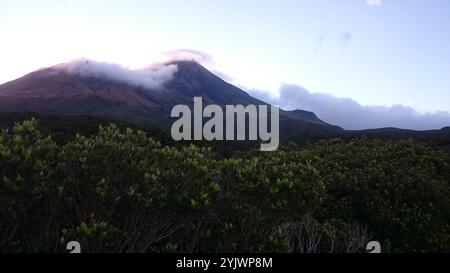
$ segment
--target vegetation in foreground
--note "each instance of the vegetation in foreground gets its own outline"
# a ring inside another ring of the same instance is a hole
[[[27,120],[0,132],[0,252],[65,252],[66,243],[73,240],[80,241],[83,252],[361,252],[369,240],[379,240],[384,252],[450,252],[450,159],[448,153],[412,140],[383,140],[360,138],[349,140],[331,139],[304,147],[289,145],[275,152],[267,153],[256,151],[235,152],[229,159],[209,148],[190,145],[163,145],[143,132],[130,129],[121,129],[114,125],[100,127],[98,133],[85,136],[78,134],[66,143],[58,143],[38,130],[36,120]]]

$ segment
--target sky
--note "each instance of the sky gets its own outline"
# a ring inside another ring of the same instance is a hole
[[[134,69],[146,66],[159,59],[166,52],[179,49],[191,49],[211,56],[210,63],[229,81],[256,96],[281,103],[281,107],[297,108],[301,107],[320,113],[318,117],[324,118],[350,129],[368,126],[374,127],[393,126],[417,129],[429,129],[450,123],[450,1],[446,0],[269,0],[214,0],[115,1],[111,0],[44,0],[38,1],[0,0],[0,83],[10,81],[36,69],[80,58],[87,58],[102,62],[115,63]],[[366,125],[359,125],[348,118],[354,115],[366,115],[368,110],[381,112],[371,119],[381,122],[367,121]],[[340,119],[332,113],[323,114],[329,106],[342,107],[350,113]],[[314,99],[315,103],[308,103],[297,94],[306,94],[316,98],[331,98],[327,100]],[[390,118],[392,111],[400,109],[407,120]],[[296,99],[286,99],[286,94],[292,94]],[[329,104],[333,100],[342,102]]]

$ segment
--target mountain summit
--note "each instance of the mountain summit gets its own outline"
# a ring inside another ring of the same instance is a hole
[[[252,97],[244,91],[228,83],[205,68],[195,61],[175,61],[146,69],[134,71],[114,65],[100,64],[86,60],[71,64],[58,65],[33,72],[13,81],[0,85],[0,109],[4,112],[23,112],[50,113],[97,116],[102,118],[132,122],[143,126],[154,126],[167,129],[170,124],[170,113],[173,106],[179,104],[192,105],[194,96],[202,96],[204,104],[231,105],[268,104]],[[292,137],[304,134],[322,135],[341,131],[341,128],[327,124],[321,120],[313,113],[300,110],[294,111],[280,111],[280,128],[281,136]]]

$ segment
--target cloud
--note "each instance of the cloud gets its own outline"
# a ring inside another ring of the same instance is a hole
[[[217,63],[211,55],[205,52],[197,50],[189,49],[175,49],[170,51],[164,52],[161,58],[160,62],[165,63],[176,61],[195,61],[206,68],[211,72],[226,81],[231,81],[234,79],[222,71]]]
[[[431,113],[420,113],[412,108],[404,105],[384,106],[364,106],[353,100],[348,98],[338,98],[329,94],[319,93],[312,93],[300,86],[296,85],[282,85],[279,91],[279,97],[273,97],[267,92],[254,90],[249,92],[251,95],[264,101],[277,105],[286,110],[300,109],[314,112],[320,118],[326,122],[337,125],[349,130],[356,129],[363,129],[391,127],[420,130],[439,129],[443,127],[450,126],[450,113],[444,111]]]
[[[382,1],[383,0],[366,0],[367,4],[370,6],[377,6],[381,5]]]
[[[212,56],[205,52],[189,49],[177,49],[169,51],[168,51],[163,54],[167,57],[167,61],[195,61],[201,64],[208,65],[215,64],[214,60],[213,60]]]
[[[350,32],[346,32],[342,34],[340,38],[342,40],[340,41],[347,42],[351,41],[352,37],[352,34]]]
[[[316,46],[314,51],[314,55],[315,55],[319,52],[323,45],[325,40],[325,35],[320,35],[317,40]]]
[[[94,61],[86,59],[78,59],[64,64],[58,65],[57,68],[76,75],[85,76],[89,76],[103,78],[136,86],[140,86],[149,89],[159,89],[167,82],[171,80],[178,69],[176,65],[153,64],[145,68],[133,70],[120,66],[120,65]]]

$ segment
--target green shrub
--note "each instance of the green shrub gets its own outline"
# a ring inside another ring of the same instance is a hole
[[[409,140],[389,141],[361,139],[324,141],[305,147],[290,145],[272,153],[248,151],[226,158],[209,148],[200,148],[194,145],[165,146],[149,137],[146,133],[129,129],[124,130],[112,125],[100,128],[97,134],[86,136],[76,135],[67,143],[59,145],[37,130],[37,123],[35,119],[16,124],[11,130],[0,130],[0,252],[65,252],[68,241],[80,241],[82,252],[363,252],[368,240],[379,240],[384,251],[403,252],[450,252],[450,162],[448,154]]]

